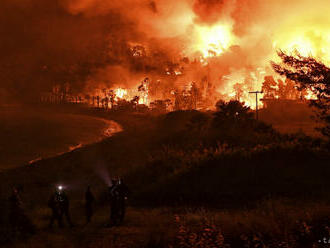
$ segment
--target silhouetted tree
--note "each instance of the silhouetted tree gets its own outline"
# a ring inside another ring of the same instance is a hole
[[[200,100],[201,98],[201,94],[200,90],[197,85],[196,82],[192,82],[191,84],[191,88],[189,92],[191,96],[190,107],[190,109],[197,109],[197,104]]]
[[[265,76],[264,79],[264,81],[262,85],[262,90],[264,93],[265,98],[275,98],[277,94],[277,84],[273,77],[271,76]]]
[[[286,99],[289,99],[294,100],[299,98],[299,92],[297,83],[296,83],[288,78],[285,81],[285,91]]]
[[[130,101],[133,105],[133,106],[136,110],[136,106],[140,103],[139,102],[140,97],[138,96],[134,96],[132,100]]]
[[[168,100],[155,100],[155,101],[150,103],[150,107],[151,107],[153,111],[161,113],[165,113],[167,109],[168,104]]]
[[[253,121],[254,117],[253,112],[251,112],[249,107],[238,101],[233,100],[228,102],[225,102],[221,100],[216,103],[216,107],[217,111],[214,114],[214,124],[217,126],[229,125],[232,126],[239,124],[243,124],[247,122],[248,121]]]
[[[304,57],[297,53],[296,55],[288,55],[282,51],[278,51],[278,55],[281,59],[283,61],[279,64],[272,62],[272,66],[277,73],[281,75],[286,77],[291,80],[300,83],[298,90],[310,89],[318,98],[315,100],[311,101],[311,105],[318,109],[317,115],[319,119],[325,123],[325,127],[319,129],[326,137],[330,138],[330,68],[325,65],[321,62],[311,57]]]
[[[86,94],[85,97],[86,102],[89,104],[91,99],[91,96],[88,94]]]
[[[240,101],[242,97],[244,92],[243,89],[243,85],[239,83],[235,83],[237,84],[234,84],[233,88],[235,92],[235,100]]]
[[[98,109],[100,106],[100,96],[96,96],[97,104]]]

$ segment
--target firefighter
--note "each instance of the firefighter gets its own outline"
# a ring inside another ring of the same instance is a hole
[[[63,215],[64,215],[70,227],[72,227],[74,226],[71,220],[71,218],[69,210],[69,199],[67,195],[64,191],[60,192],[60,208],[61,220]]]
[[[60,187],[55,190],[54,194],[52,194],[48,202],[48,205],[52,212],[52,214],[50,220],[49,227],[52,228],[55,220],[57,221],[59,227],[61,228],[63,227],[62,222],[62,217],[60,205]]]
[[[88,186],[86,191],[85,194],[85,203],[86,223],[90,223],[93,215],[93,204],[95,200],[95,198],[92,192],[91,193],[91,188],[92,187]]]
[[[126,202],[128,198],[129,193],[129,189],[128,188],[124,182],[123,179],[119,179],[118,182],[118,184],[116,186],[116,190],[118,191],[118,195],[117,199],[118,203],[118,223],[116,224],[121,224],[123,221],[125,216],[126,210]]]
[[[110,222],[108,226],[108,227],[115,226],[117,225],[118,213],[118,193],[116,189],[117,183],[118,183],[117,180],[113,179],[112,178],[111,183],[112,183],[108,190],[109,199],[110,205]]]
[[[22,201],[17,188],[13,187],[11,196],[9,198],[10,207],[9,218],[11,228],[14,234],[18,232],[21,234],[31,234],[35,233],[35,227],[24,211]]]
[[[73,227],[69,211],[69,200],[66,194],[63,190],[62,186],[59,186],[55,191],[55,192],[51,197],[47,205],[51,208],[52,212],[52,216],[51,217],[49,226],[52,227],[55,220],[57,220],[58,224],[60,228],[63,227],[62,218],[63,220],[63,215],[65,215],[67,221],[71,228],[72,227]]]
[[[22,214],[23,211],[22,206],[22,202],[18,192],[17,188],[13,187],[11,196],[9,198],[10,210],[9,215],[9,219],[11,227],[13,231],[14,232],[19,231],[19,230],[21,227],[20,218]]]

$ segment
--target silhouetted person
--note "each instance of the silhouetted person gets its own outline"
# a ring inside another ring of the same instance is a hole
[[[10,207],[9,212],[9,219],[11,227],[14,232],[18,231],[21,227],[20,218],[23,212],[22,206],[22,202],[17,189],[14,187],[13,187],[11,196],[9,198]]]
[[[61,199],[60,203],[60,207],[61,219],[63,215],[64,215],[67,221],[71,228],[72,226],[73,228],[73,223],[72,223],[70,214],[69,209],[69,199],[65,192],[63,190],[60,195],[61,195],[60,199]]]
[[[89,185],[85,193],[85,204],[86,222],[89,223],[91,222],[91,219],[93,215],[93,206],[95,199],[95,198],[91,191],[91,187]]]
[[[9,198],[10,207],[9,212],[9,220],[11,228],[14,233],[20,232],[22,234],[31,234],[35,232],[35,228],[34,226],[24,212],[22,202],[17,188],[13,187],[11,196]]]
[[[125,216],[126,210],[126,201],[128,197],[129,193],[129,190],[127,186],[124,182],[123,179],[119,179],[117,186],[116,184],[116,189],[115,189],[118,193],[117,199],[118,203],[118,223],[116,224],[121,224],[123,221]]]
[[[73,226],[69,211],[69,200],[66,194],[62,189],[60,186],[51,197],[48,203],[49,208],[50,207],[52,211],[52,215],[51,217],[49,226],[52,227],[55,220],[57,220],[59,227],[63,227],[62,218],[63,220],[63,215],[65,216],[68,223],[72,228]]]
[[[118,183],[117,180],[112,179],[112,184],[109,188],[109,193],[108,191],[110,206],[110,222],[108,226],[110,227],[112,226],[116,226],[118,222],[118,193],[116,189],[117,183]]]
[[[60,205],[60,192],[59,190],[55,190],[54,194],[52,194],[48,202],[48,205],[52,212],[52,214],[50,220],[49,227],[52,228],[55,220],[58,222],[58,225],[60,228],[63,227],[62,221],[62,217]]]

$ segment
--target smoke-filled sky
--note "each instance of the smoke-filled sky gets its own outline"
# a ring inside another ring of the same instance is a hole
[[[276,49],[298,50],[305,55],[311,54],[321,59],[327,64],[330,60],[329,44],[330,40],[330,2],[326,0],[193,0],[27,0],[0,0],[0,96],[26,98],[49,90],[54,84],[66,81],[75,85],[77,91],[101,82],[122,83],[133,81],[145,76],[157,74],[168,61],[173,62],[187,56],[191,60],[203,57],[209,57],[208,75],[219,85],[218,90],[226,90],[234,80],[242,80],[253,72],[262,70],[269,74],[269,61],[275,58]],[[147,54],[151,57],[148,61],[148,68],[134,64],[128,52],[132,45],[140,45],[145,47]],[[193,80],[199,70],[191,74],[179,80]],[[215,51],[210,57],[209,49]]]

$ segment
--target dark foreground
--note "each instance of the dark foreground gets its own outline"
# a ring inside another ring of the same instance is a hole
[[[0,171],[7,169],[16,167],[43,158],[53,157],[77,147],[96,142],[104,138],[106,134],[104,131],[110,127],[116,128],[115,124],[110,123],[105,120],[96,117],[61,111],[59,112],[52,108],[50,109],[38,106],[28,106],[20,105],[4,106],[0,106]]]
[[[244,129],[234,129],[224,126],[223,122],[216,126],[210,124],[212,114],[194,111],[176,112],[161,116],[148,113],[112,113],[99,110],[82,110],[75,110],[86,114],[114,120],[123,125],[124,131],[99,143],[91,145],[57,157],[36,162],[32,166],[15,169],[0,173],[1,191],[1,234],[0,241],[6,247],[314,247],[323,247],[323,243],[330,238],[329,230],[330,198],[330,180],[329,153],[322,141],[300,135],[282,136],[266,126],[253,123],[251,127],[245,123]],[[132,191],[126,219],[121,227],[103,228],[109,217],[108,205],[105,196],[108,182],[111,176],[122,176]],[[12,185],[20,187],[26,213],[37,227],[36,234],[13,236],[8,229],[7,216],[8,211],[7,200]],[[47,201],[54,187],[59,184],[64,185],[71,200],[71,212],[75,227],[49,230],[48,226],[50,211],[47,206]],[[83,201],[84,191],[89,183],[98,199],[96,211],[92,224],[85,225]]]

